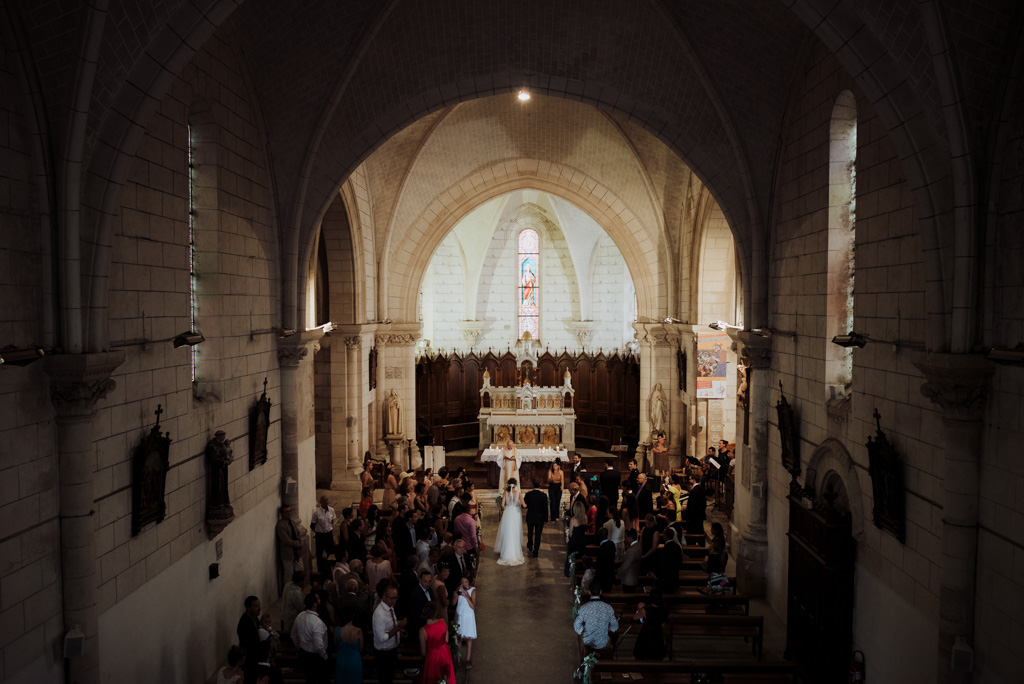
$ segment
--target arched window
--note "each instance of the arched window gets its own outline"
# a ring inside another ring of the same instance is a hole
[[[852,350],[828,342],[836,335],[846,334],[854,329],[854,297],[857,123],[855,98],[849,90],[839,95],[834,106],[830,123],[829,180],[826,327],[826,399],[846,393],[852,382]]]
[[[518,243],[518,268],[517,272],[518,292],[518,338],[522,338],[529,331],[534,340],[539,339],[539,246],[539,234],[530,228],[519,232]]]

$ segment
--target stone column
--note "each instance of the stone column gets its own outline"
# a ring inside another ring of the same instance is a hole
[[[361,336],[357,335],[351,335],[344,338],[346,353],[346,413],[347,459],[349,471],[355,472],[359,469],[361,462],[360,448],[361,444],[359,439],[362,426],[362,414],[359,389],[361,380],[360,366]]]
[[[943,555],[941,572],[939,639],[937,668],[939,683],[965,683],[972,681],[971,672],[953,668],[952,649],[957,636],[973,647],[976,583],[976,561],[978,537],[979,481],[979,465],[982,453],[983,420],[993,369],[992,364],[979,356],[933,353],[919,353],[913,363],[927,379],[920,392],[942,409],[945,443],[943,522]]]
[[[375,340],[377,351],[376,386],[374,400],[373,422],[371,426],[371,438],[374,444],[375,458],[383,460],[390,460],[388,446],[384,439],[384,413],[382,409],[385,398],[385,368],[387,361],[387,347],[390,337],[389,333],[376,333]]]
[[[383,389],[385,394],[393,388],[400,399],[402,410],[401,418],[402,426],[402,435],[411,452],[401,465],[405,467],[414,467],[414,461],[419,461],[418,448],[416,444],[416,399],[415,376],[415,347],[420,335],[421,324],[403,324],[395,323],[392,328],[388,341],[388,354],[380,356],[385,367],[385,385]]]
[[[318,340],[323,336],[323,330],[315,329],[278,339],[278,357],[281,381],[281,417],[282,503],[291,506],[294,519],[302,530],[301,519],[302,511],[311,512],[315,504],[315,426],[313,400],[313,370],[311,346],[314,352],[319,350]],[[290,489],[289,480],[295,484]]]
[[[95,404],[117,386],[110,375],[125,359],[124,351],[90,354],[47,356],[45,370],[51,379],[51,396],[56,412],[59,482],[59,502],[61,578],[64,632],[77,626],[86,635],[82,656],[67,661],[67,681],[77,684],[99,683],[98,627],[95,529],[93,517],[94,491],[93,477],[95,460],[94,431]]]
[[[676,366],[676,353],[681,335],[676,325],[656,323],[638,323],[633,325],[638,333],[641,346],[640,431],[636,457],[639,469],[646,472],[654,470],[653,455],[650,449],[654,427],[651,422],[650,409],[651,396],[657,384],[661,383],[663,392],[668,405],[668,414],[662,429],[666,432],[669,449],[670,464],[678,464],[681,445],[683,452],[686,446],[680,444],[683,432],[672,427],[678,423],[683,408],[677,390],[678,382]],[[645,452],[647,456],[647,463],[643,462]]]
[[[771,345],[769,340],[747,332],[737,331],[729,334],[737,344],[739,357],[748,368],[747,389],[749,420],[749,443],[743,443],[743,410],[737,412],[735,477],[736,483],[734,530],[739,532],[739,546],[737,554],[737,583],[741,591],[752,596],[764,596],[766,592],[767,547],[768,469],[768,439],[770,408],[770,387]]]

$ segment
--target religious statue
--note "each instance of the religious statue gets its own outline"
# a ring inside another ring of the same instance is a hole
[[[233,459],[233,452],[230,441],[223,430],[218,430],[213,438],[208,441],[205,451],[208,479],[206,514],[207,532],[211,539],[221,532],[234,517],[233,510],[230,504],[228,489],[228,468]]]
[[[666,427],[668,412],[668,407],[661,383],[657,383],[650,397],[649,410],[650,426],[653,433],[661,433]]]
[[[402,411],[400,399],[392,388],[385,400],[386,430],[386,434],[390,436],[402,436],[401,411]]]

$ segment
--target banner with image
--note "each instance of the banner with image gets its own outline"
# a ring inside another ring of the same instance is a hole
[[[697,398],[722,399],[726,398],[727,378],[727,351],[731,343],[728,333],[715,331],[707,333],[698,333],[696,362],[697,370]]]

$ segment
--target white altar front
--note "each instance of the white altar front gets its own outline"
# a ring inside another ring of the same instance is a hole
[[[556,460],[568,462],[568,450],[548,447],[529,448],[523,447],[517,447],[517,453],[523,462],[548,462]],[[501,464],[502,452],[500,447],[489,448],[481,452],[480,461]]]
[[[525,455],[527,451],[533,452],[542,447],[558,452],[566,453],[575,449],[575,410],[567,399],[575,395],[568,370],[563,379],[563,385],[548,387],[533,386],[527,379],[522,385],[510,387],[496,387],[492,385],[489,373],[485,371],[481,391],[481,408],[478,415],[479,425],[479,448],[486,450],[492,445],[503,445],[510,439],[515,443],[520,454]],[[554,455],[531,460],[554,460]]]

